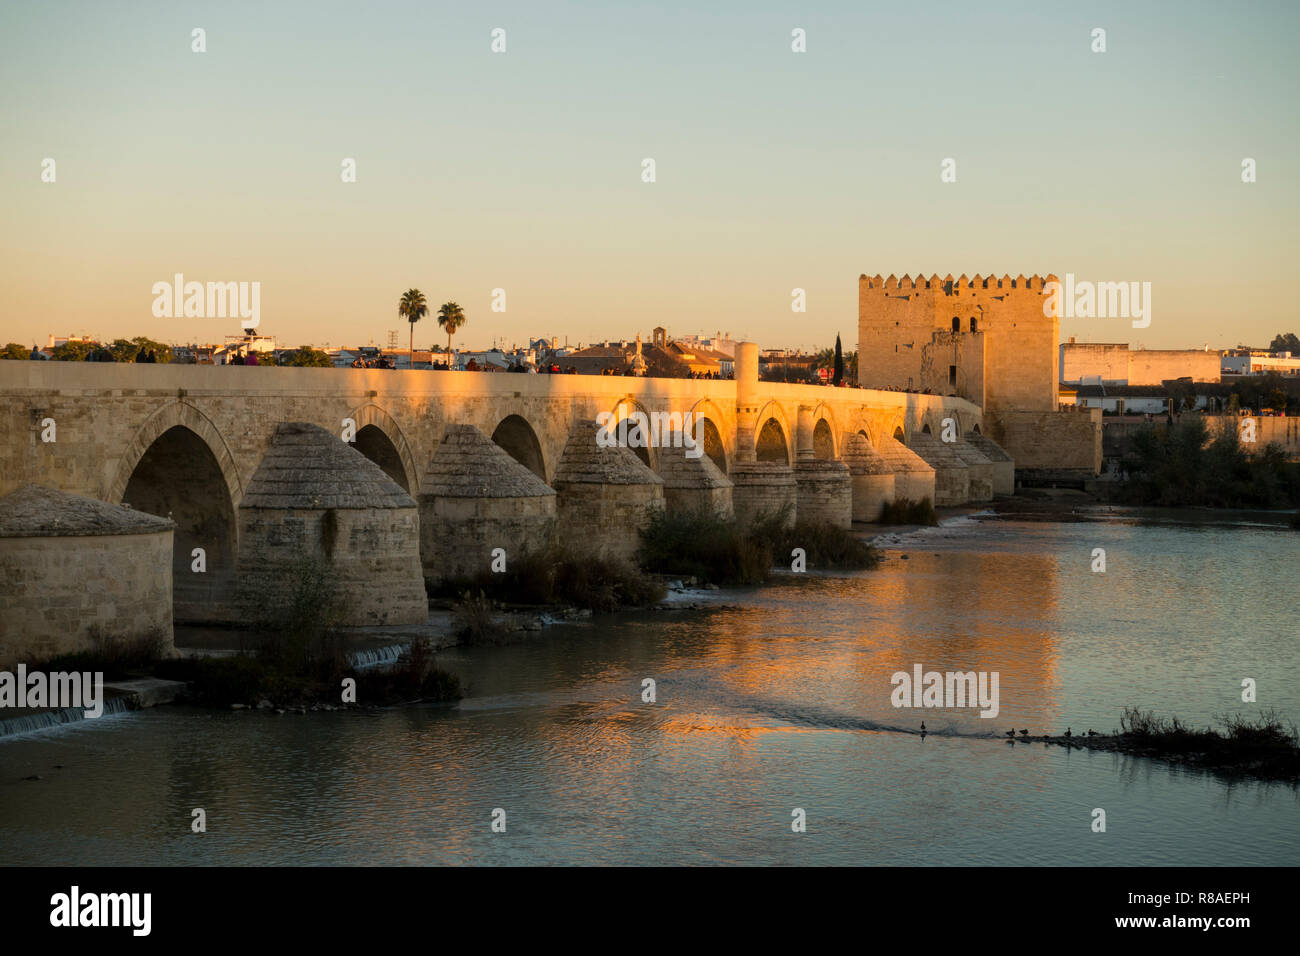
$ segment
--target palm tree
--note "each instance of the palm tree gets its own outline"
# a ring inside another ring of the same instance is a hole
[[[399,316],[407,319],[410,324],[410,367],[414,370],[414,361],[413,338],[414,324],[428,314],[428,308],[425,296],[417,289],[412,288],[403,294],[399,302]]]
[[[456,302],[447,302],[442,305],[438,313],[438,322],[446,331],[448,335],[448,352],[451,352],[451,342],[453,334],[467,321],[462,308]]]

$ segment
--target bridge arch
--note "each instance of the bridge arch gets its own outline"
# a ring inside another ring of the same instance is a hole
[[[355,422],[356,432],[354,447],[378,466],[409,494],[415,494],[418,487],[419,473],[412,452],[400,426],[392,416],[372,401],[355,409],[348,416]]]
[[[202,440],[215,460],[225,484],[232,508],[237,508],[243,492],[242,482],[232,453],[227,442],[211,419],[191,404],[179,400],[160,407],[143,422],[124,451],[114,474],[104,490],[103,499],[110,502],[121,502],[133,472],[145,454],[158,438],[174,427],[183,426]]]
[[[840,455],[840,446],[837,438],[840,434],[834,409],[826,402],[822,401],[814,408],[813,415],[814,426],[813,435],[813,443],[814,457],[818,459],[838,459]]]
[[[778,461],[789,465],[793,464],[791,441],[792,434],[785,412],[776,401],[770,401],[760,409],[756,420],[755,435],[755,456],[758,461]]]
[[[636,412],[644,414],[647,428],[651,420],[651,414],[634,395],[626,394],[615,403],[610,410],[611,429],[617,428],[618,424]],[[656,448],[650,446],[651,432],[643,436],[645,447],[638,447],[630,443],[633,425],[629,424],[629,449],[648,467],[655,471],[658,464],[658,453]]]
[[[690,411],[694,418],[703,420],[704,452],[724,474],[729,474],[729,462],[735,453],[730,438],[735,429],[727,427],[728,420],[712,400],[705,398],[697,401]]]
[[[227,446],[213,424],[194,407],[178,402],[158,410],[138,431],[109,488],[110,501],[120,501],[140,511],[169,518],[174,522],[172,569],[173,616],[182,621],[214,621],[228,618],[234,596],[238,530],[236,516],[237,503],[243,491]]]
[[[491,439],[517,461],[543,480],[547,481],[547,469],[541,445],[536,432],[528,421],[521,415],[513,413],[503,417],[492,432]]]

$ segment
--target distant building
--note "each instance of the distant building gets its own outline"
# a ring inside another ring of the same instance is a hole
[[[708,350],[734,360],[737,342],[731,338],[730,332],[725,333],[718,331],[715,336],[706,338],[694,335],[677,338],[675,341],[686,347],[695,347]]]
[[[247,333],[243,335],[229,335],[225,337],[225,346],[213,350],[214,359],[223,359],[216,364],[227,364],[235,357],[245,357],[251,352],[274,355],[276,350],[276,339],[272,336],[258,335]]]
[[[42,351],[47,353],[60,346],[70,343],[88,343],[94,341],[91,336],[81,335],[57,336],[52,333],[49,334],[47,344]]]
[[[613,340],[588,346],[568,353],[560,364],[564,367],[572,366],[578,374],[647,375],[653,377],[675,377],[728,378],[734,374],[734,358],[709,347],[671,339],[664,327],[655,327],[649,344],[643,342],[639,333],[635,340]]]
[[[173,363],[184,364],[191,364],[210,365],[217,364],[216,355],[221,349],[215,345],[199,345],[192,344],[172,346]]]
[[[612,372],[623,374],[630,370],[635,352],[634,346],[629,348],[627,343],[620,342],[593,345],[575,350],[564,356],[563,367],[573,366],[578,374],[606,374]]]
[[[783,349],[769,349],[760,351],[759,359],[760,377],[766,379],[776,379],[784,381],[809,381],[813,376],[820,358],[814,353],[793,352]]]
[[[1221,359],[1221,371],[1224,376],[1243,376],[1267,374],[1276,374],[1292,376],[1300,375],[1300,357],[1296,357],[1290,352],[1272,352],[1265,350],[1241,349],[1226,350]]]
[[[1171,379],[1188,378],[1195,382],[1218,382],[1220,378],[1220,352],[1208,349],[1178,350],[1133,349],[1126,343],[1077,343],[1073,337],[1059,346],[1059,382],[1067,384],[1154,386]]]
[[[1061,380],[1058,368],[1059,318],[1051,306],[1056,276],[966,276],[877,276],[859,276],[858,383],[867,388],[892,388],[964,398],[983,409],[982,431],[1014,457],[1017,471],[1098,473],[1101,462],[1101,416],[1060,407],[1058,392]]]

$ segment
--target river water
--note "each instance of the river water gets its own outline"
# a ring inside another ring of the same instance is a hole
[[[1004,731],[1111,730],[1128,703],[1203,724],[1219,714],[1270,706],[1300,721],[1300,643],[1296,631],[1300,534],[1246,519],[1207,525],[1129,520],[1066,524],[960,518],[892,543],[880,570],[848,576],[792,575],[771,587],[716,595],[736,608],[645,613],[551,628],[528,643],[445,652],[440,663],[460,674],[470,693],[459,705],[298,716],[161,707],[0,742],[0,864],[684,864],[1293,864],[1300,855],[1300,790],[1289,785],[1225,779],[1144,759],[1030,744],[1006,745]],[[998,672],[1000,714],[987,720],[971,709],[897,709],[889,702],[893,672],[928,670]],[[1242,704],[1240,685],[1245,676],[1258,681],[1260,704]],[[206,811],[207,833],[191,833],[191,810]],[[1095,807],[1106,810],[1106,833],[1091,830]],[[1106,572],[1091,571],[1096,547],[1106,551]],[[645,678],[655,681],[655,703],[641,700]],[[791,830],[796,808],[806,817],[806,833]],[[491,829],[497,809],[504,811],[505,833]]]

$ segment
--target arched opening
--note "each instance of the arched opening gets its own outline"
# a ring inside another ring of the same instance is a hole
[[[960,331],[960,321],[959,317],[955,316],[952,319],[952,332],[956,333]]]
[[[925,424],[922,428],[922,433],[927,435],[932,434],[929,424]]]
[[[699,419],[703,424],[703,434],[704,452],[725,475],[728,471],[725,448],[721,434],[712,421],[706,418]]]
[[[654,466],[649,449],[656,428],[663,429],[658,440],[670,442],[674,439],[665,419],[656,424],[650,413],[628,397],[618,403],[613,412],[614,417],[610,435],[618,439],[617,443],[633,452],[642,463],[653,470]]]
[[[354,448],[377,465],[397,484],[410,495],[410,485],[397,448],[385,432],[374,424],[367,424],[356,433]]]
[[[894,429],[893,438],[900,443],[905,441],[905,436],[903,428],[901,426]]]
[[[774,461],[789,465],[788,446],[784,432],[779,422],[774,418],[769,418],[763,425],[756,442],[756,460],[761,461]]]
[[[177,425],[164,432],[150,445],[132,471],[121,500],[136,510],[172,519],[176,525],[173,540],[173,616],[178,621],[210,622],[229,619],[234,592],[235,516],[230,492],[217,460],[202,438],[185,426]],[[202,548],[202,564],[194,551]]]
[[[834,444],[830,427],[826,419],[819,419],[814,428],[813,439],[814,458],[828,460],[835,458]]]
[[[545,468],[540,444],[534,431],[527,421],[519,415],[510,415],[499,423],[492,435],[492,440],[512,457],[544,481],[546,480]]]
[[[972,428],[972,432],[975,434],[981,434],[980,426],[976,423]]]
[[[976,317],[970,317],[970,331],[974,333],[978,332],[978,321]]]

